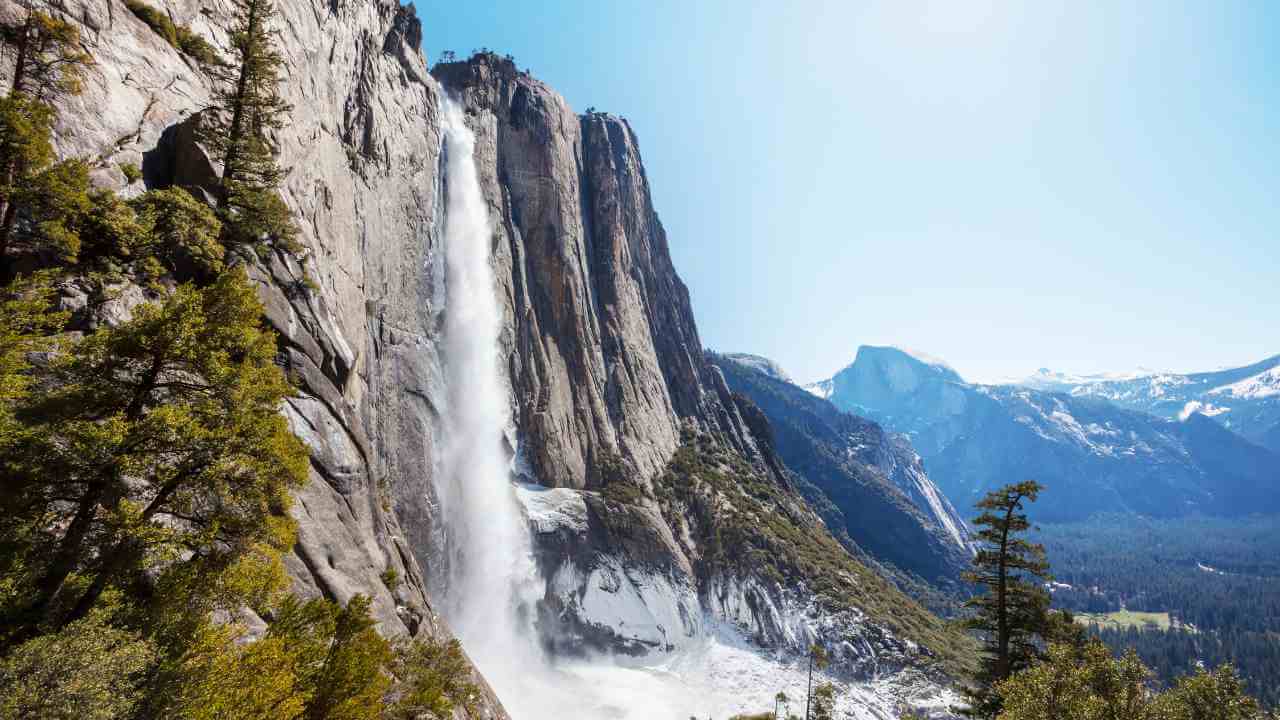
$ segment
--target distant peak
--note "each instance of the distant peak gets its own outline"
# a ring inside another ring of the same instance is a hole
[[[893,359],[911,364],[930,371],[942,376],[948,380],[964,382],[957,371],[945,361],[937,357],[921,351],[897,346],[879,346],[863,345],[858,348],[854,366],[861,363],[874,364]]]

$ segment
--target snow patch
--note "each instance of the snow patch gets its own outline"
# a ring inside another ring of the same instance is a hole
[[[802,389],[822,399],[829,399],[833,391],[834,384],[832,380],[824,380],[802,386]]]
[[[1225,395],[1240,399],[1258,399],[1280,395],[1280,364],[1263,372],[1240,381],[1210,390],[1208,394],[1215,395]]]
[[[607,689],[607,700],[592,694],[575,697],[563,705],[565,720],[609,718],[619,719],[705,717],[724,718],[739,713],[772,712],[778,691],[787,694],[790,713],[802,715],[808,678],[806,660],[760,649],[731,627],[721,624],[712,626],[707,635],[683,651],[629,665],[594,662],[562,663],[558,670],[568,677],[565,686]],[[814,685],[830,681],[837,687],[836,717],[845,720],[894,720],[903,707],[913,707],[931,717],[951,717],[950,708],[963,702],[954,691],[941,689],[920,675],[908,672],[868,681],[849,682],[823,671],[814,671]]]
[[[1211,403],[1203,403],[1199,401],[1188,401],[1178,415],[1178,420],[1184,422],[1189,419],[1191,415],[1198,413],[1209,417],[1213,417],[1227,412],[1231,409],[1216,406]]]
[[[539,533],[550,533],[563,528],[579,533],[585,533],[588,525],[586,504],[581,491],[568,488],[551,488],[531,483],[516,483],[516,496],[524,508],[529,521],[534,530]]]

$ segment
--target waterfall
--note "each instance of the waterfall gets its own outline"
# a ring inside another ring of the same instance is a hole
[[[510,454],[504,437],[512,420],[509,388],[501,370],[498,341],[503,322],[490,257],[493,234],[474,159],[475,138],[458,104],[447,99],[443,103],[446,205],[444,228],[446,302],[442,344],[448,404],[442,424],[441,476],[437,488],[446,529],[448,559],[442,611],[469,654],[498,690],[518,684],[531,667],[543,664],[528,618],[542,590],[531,553],[530,534],[513,489]]]

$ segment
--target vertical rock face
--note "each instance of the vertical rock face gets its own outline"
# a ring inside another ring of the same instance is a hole
[[[704,362],[687,291],[671,264],[665,233],[653,209],[634,134],[623,119],[595,113],[579,118],[553,90],[494,55],[480,55],[470,61],[435,66],[434,74],[465,105],[477,138],[477,160],[493,219],[496,269],[511,321],[505,340],[524,453],[539,483],[583,489],[601,485],[593,470],[604,457],[619,456],[638,477],[650,478],[665,464],[679,441],[679,422],[689,419],[702,428],[726,433],[738,448],[751,451],[750,437],[732,405],[722,378]]]
[[[535,531],[538,560],[546,585],[539,621],[547,642],[566,654],[594,649],[636,655],[679,649],[728,627],[769,651],[803,651],[816,637],[832,641],[845,672],[862,679],[927,662],[909,632],[893,632],[870,598],[880,593],[888,604],[911,603],[848,556],[832,559],[844,569],[784,579],[767,555],[843,554],[820,520],[797,494],[770,444],[767,418],[747,399],[732,395],[721,369],[706,359],[700,344],[686,289],[672,266],[664,230],[654,211],[635,135],[625,120],[597,112],[576,117],[558,94],[499,57],[480,54],[465,62],[436,65],[431,72],[464,108],[477,139],[475,155],[494,230],[492,257],[510,321],[502,339],[515,404],[516,438],[529,480],[519,493]],[[852,604],[827,604],[810,588],[827,583]],[[730,548],[721,536],[739,538]]]

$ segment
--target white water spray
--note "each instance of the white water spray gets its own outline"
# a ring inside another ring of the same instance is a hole
[[[443,421],[442,474],[438,489],[447,533],[449,558],[443,609],[451,625],[476,663],[499,690],[520,680],[520,669],[541,661],[527,618],[541,591],[531,554],[530,535],[511,484],[511,465],[503,436],[511,422],[509,392],[501,372],[498,341],[503,321],[489,259],[493,236],[473,157],[475,139],[458,104],[445,100],[443,107],[447,195],[444,226],[446,303],[443,345],[448,404]]]

